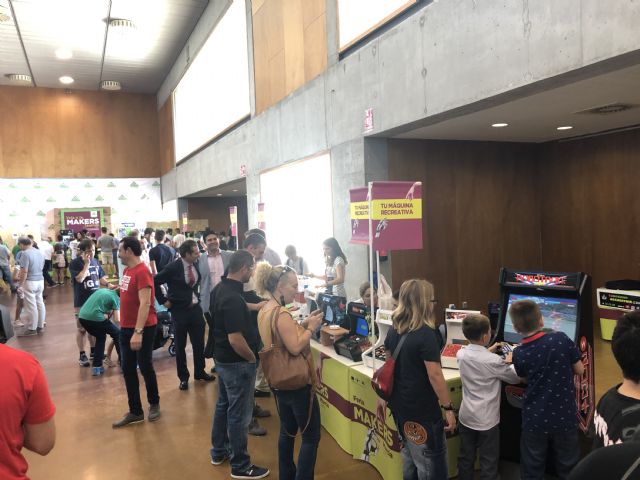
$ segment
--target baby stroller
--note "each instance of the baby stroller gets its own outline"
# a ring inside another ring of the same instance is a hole
[[[164,307],[159,305],[156,300],[156,307],[158,322],[154,343],[154,350],[164,347],[168,340],[171,340],[170,344],[168,348],[168,352],[172,357],[176,357],[176,349],[174,337],[174,326],[170,312]]]

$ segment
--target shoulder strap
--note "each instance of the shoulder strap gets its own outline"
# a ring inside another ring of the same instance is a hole
[[[404,335],[401,335],[398,343],[396,347],[393,352],[392,357],[395,361],[396,360],[398,356],[402,346],[405,340],[406,340],[407,334],[402,334]]]
[[[277,319],[279,318],[280,310],[280,306],[277,307],[272,310],[274,311],[270,320],[270,327],[272,336],[271,343],[272,346],[282,346],[283,344],[281,337],[277,329]],[[276,338],[279,338],[279,343],[276,343]]]

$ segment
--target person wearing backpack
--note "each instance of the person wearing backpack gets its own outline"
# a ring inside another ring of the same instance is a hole
[[[434,289],[432,284],[423,279],[412,279],[404,282],[400,289],[398,306],[393,315],[393,328],[389,331],[384,344],[387,359],[396,357],[393,379],[393,389],[387,403],[395,420],[402,443],[403,480],[444,480],[448,478],[447,456],[445,432],[453,432],[456,427],[456,418],[440,363],[440,351],[435,331],[434,312]],[[387,401],[379,399],[377,409],[379,419],[384,423]]]

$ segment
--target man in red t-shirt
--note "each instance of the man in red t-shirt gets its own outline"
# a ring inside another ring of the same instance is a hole
[[[141,260],[142,249],[139,239],[132,237],[125,237],[120,241],[118,255],[125,267],[122,276],[120,286],[120,296],[121,304],[120,315],[121,331],[120,338],[122,367],[127,391],[129,410],[122,419],[111,425],[116,428],[144,421],[144,414],[140,397],[139,381],[136,367],[139,366],[145,382],[149,406],[148,421],[155,421],[160,417],[159,398],[156,375],[153,367],[152,356],[157,319],[154,303],[154,281],[148,268]]]
[[[2,389],[0,396],[0,479],[13,479],[28,480],[27,471],[28,465],[21,452],[23,447],[42,455],[48,455],[55,443],[55,428],[54,419],[55,407],[52,401],[42,367],[31,354],[0,344],[0,385]]]

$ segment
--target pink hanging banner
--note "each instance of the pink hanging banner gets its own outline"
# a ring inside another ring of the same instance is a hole
[[[369,228],[368,224],[369,216],[369,206],[367,197],[368,191],[367,186],[350,190],[350,208],[351,236],[350,243],[359,244],[368,244],[369,240]]]
[[[231,232],[231,236],[236,237],[237,237],[237,206],[232,206],[230,207],[229,208],[230,222]]]
[[[266,230],[265,209],[265,204],[263,203],[258,203],[258,213],[257,217],[258,223],[258,228],[262,230]]]
[[[374,251],[384,251],[418,249],[423,249],[422,236],[422,182],[407,182],[377,181],[371,183],[373,234],[372,242]]]

